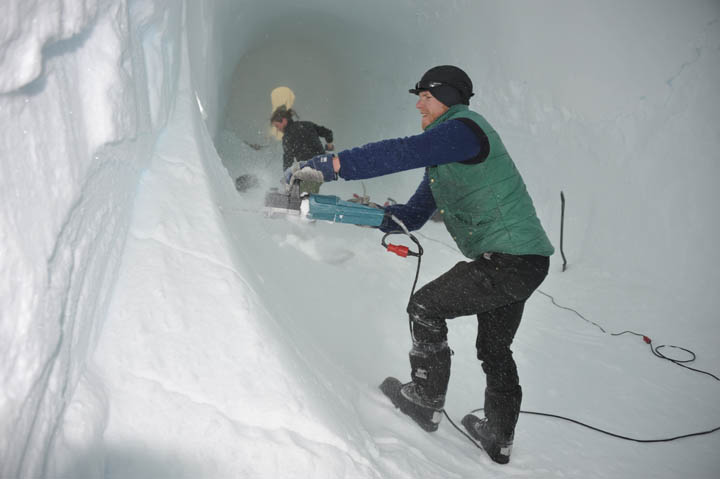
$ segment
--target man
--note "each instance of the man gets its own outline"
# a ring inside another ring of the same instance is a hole
[[[308,160],[315,156],[334,149],[333,140],[333,132],[329,129],[309,121],[295,121],[297,115],[294,110],[281,106],[273,112],[270,120],[273,127],[283,133],[282,141],[283,149],[283,170],[289,167],[295,162],[300,162]],[[311,182],[305,181],[301,186],[301,192],[319,193],[320,182]],[[324,138],[327,143],[324,147],[319,137]]]
[[[407,204],[387,206],[381,231],[396,230],[390,214],[400,219],[411,231],[420,228],[437,209],[460,250],[470,261],[461,262],[417,291],[412,297],[407,308],[412,328],[413,345],[410,353],[411,381],[404,384],[390,377],[380,386],[397,407],[428,431],[436,430],[440,421],[450,374],[451,351],[447,342],[447,319],[476,314],[478,322],[476,350],[486,376],[484,419],[468,413],[462,423],[495,462],[504,463],[509,461],[522,395],[516,367],[510,347],[520,322],[525,302],[547,275],[550,257],[554,250],[538,218],[524,183],[498,134],[484,118],[468,108],[473,84],[465,72],[454,66],[445,65],[429,69],[410,92],[417,95],[423,133],[415,136],[382,141],[332,155],[321,155],[286,171],[286,177],[294,172],[296,178],[329,181],[341,177],[347,180],[357,180],[420,167],[425,167],[425,177]]]

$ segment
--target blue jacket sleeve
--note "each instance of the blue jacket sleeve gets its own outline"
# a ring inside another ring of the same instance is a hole
[[[385,207],[386,215],[383,222],[379,227],[380,231],[387,232],[400,230],[400,227],[390,218],[389,214],[396,216],[411,231],[416,230],[423,226],[432,215],[436,209],[436,204],[429,185],[428,174],[426,171],[422,181],[413,195],[406,204],[402,204],[392,205]]]
[[[338,154],[341,164],[339,176],[347,180],[355,180],[375,177],[406,170],[468,160],[478,155],[482,150],[481,140],[477,133],[460,120],[450,120],[418,135],[369,143],[364,146],[342,151]]]

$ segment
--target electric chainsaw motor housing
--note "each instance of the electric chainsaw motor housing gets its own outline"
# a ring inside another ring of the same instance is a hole
[[[343,200],[336,196],[328,195],[310,195],[308,199],[302,202],[308,201],[308,207],[307,218],[310,219],[328,221],[338,223],[347,223],[356,225],[378,227],[382,222],[386,211],[381,209]]]
[[[386,213],[382,209],[342,200],[336,196],[315,194],[301,197],[298,184],[294,183],[287,193],[282,193],[276,188],[271,189],[267,194],[265,200],[265,211],[268,216],[272,216],[276,214],[284,214],[297,215],[308,219],[375,227],[380,226]]]

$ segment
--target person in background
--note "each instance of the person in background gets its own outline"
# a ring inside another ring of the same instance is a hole
[[[315,156],[334,149],[333,140],[333,132],[329,129],[309,121],[298,121],[296,111],[280,106],[273,113],[270,120],[272,126],[283,133],[282,141],[283,149],[283,168],[287,169],[295,162],[305,162]],[[321,182],[304,181],[301,185],[301,192],[318,193]],[[323,146],[321,136],[327,143]]]
[[[385,232],[399,229],[390,216],[398,217],[411,231],[419,228],[438,210],[448,231],[467,261],[462,261],[414,293],[407,307],[412,332],[412,347],[409,353],[411,381],[404,383],[388,377],[379,387],[399,409],[428,432],[437,430],[443,411],[450,375],[452,353],[447,342],[447,319],[477,315],[476,352],[485,374],[484,417],[467,414],[461,422],[493,460],[499,463],[509,462],[522,396],[517,369],[510,347],[521,320],[526,301],[546,277],[553,248],[540,222],[524,182],[499,135],[485,118],[468,107],[473,88],[471,80],[463,70],[449,64],[429,69],[409,92],[419,96],[416,105],[420,114],[423,133],[413,136],[381,141],[333,154],[320,155],[287,170],[284,176],[320,181],[359,180],[416,168],[425,168],[424,177],[408,203],[385,206],[386,214],[380,229]]]

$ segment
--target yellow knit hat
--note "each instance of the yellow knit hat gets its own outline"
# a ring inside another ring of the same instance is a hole
[[[284,106],[288,109],[292,108],[295,99],[295,95],[291,89],[284,86],[280,86],[271,91],[271,100],[272,106],[271,115],[279,106]],[[274,126],[270,126],[270,135],[281,141],[283,133],[277,130]]]

